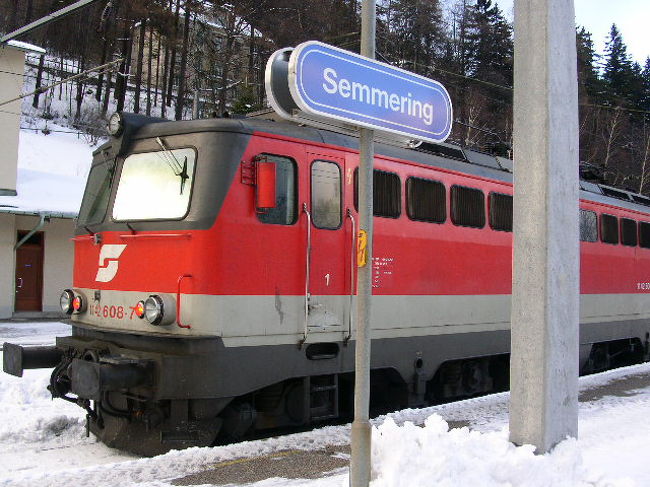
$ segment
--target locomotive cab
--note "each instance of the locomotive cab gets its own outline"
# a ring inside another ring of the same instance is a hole
[[[206,120],[177,123],[126,114],[112,117],[108,126],[114,138],[96,150],[76,226],[74,286],[61,294],[61,308],[71,319],[72,335],[58,338],[45,366],[54,367],[50,388],[52,395],[78,404],[86,410],[89,429],[108,445],[148,455],[176,448],[213,443],[218,434],[225,439],[239,439],[249,430],[301,424],[338,417],[338,377],[331,374],[341,369],[340,349],[349,331],[345,317],[351,314],[350,292],[344,295],[306,292],[305,269],[316,256],[307,254],[305,229],[299,228],[298,178],[295,158],[277,156],[254,142],[255,125],[235,120]],[[28,349],[10,346],[5,354],[5,370],[18,375],[31,366]],[[278,273],[273,269],[298,265],[294,276]],[[342,227],[342,216],[335,223],[317,214],[324,225]],[[312,250],[322,252],[322,244],[315,235]],[[340,231],[346,242],[351,242],[350,227]],[[351,272],[350,258],[339,262]],[[266,374],[258,373],[270,364],[276,364]],[[282,238],[290,224],[292,236]],[[348,308],[331,310],[343,302]]]

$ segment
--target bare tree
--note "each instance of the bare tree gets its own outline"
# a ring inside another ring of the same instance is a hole
[[[641,137],[639,138],[640,146],[639,157],[641,161],[641,168],[638,191],[640,193],[644,193],[646,188],[645,187],[648,181],[648,172],[650,169],[648,166],[650,162],[650,127],[648,126],[647,117],[644,117],[642,130],[641,131]]]
[[[185,7],[184,18],[183,43],[181,53],[181,60],[179,82],[178,86],[177,99],[175,113],[175,120],[181,120],[182,118],[183,110],[185,98],[186,80],[185,78],[186,74],[189,41],[190,19],[191,13],[189,4],[186,3]]]

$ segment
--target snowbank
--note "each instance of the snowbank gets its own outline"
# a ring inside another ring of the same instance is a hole
[[[635,388],[634,384],[648,384],[650,364],[644,364],[579,379],[582,391],[589,389],[592,398],[580,404],[580,439],[567,439],[547,455],[535,455],[531,445],[516,447],[508,441],[508,392],[422,409],[403,410],[373,420],[373,487],[416,487],[425,486],[458,487],[474,486],[487,487],[628,487],[648,485],[646,452],[650,443],[650,386]],[[84,434],[85,414],[80,408],[60,400],[52,401],[46,388],[49,378],[49,370],[26,371],[23,380],[0,373],[0,470],[0,487],[80,485],[166,487],[175,479],[213,467],[217,463],[243,458],[252,458],[288,450],[313,450],[349,444],[350,425],[322,428],[307,432],[225,446],[174,451],[152,458],[139,458],[109,448]],[[317,480],[272,478],[251,485],[258,487],[348,487],[348,471],[339,470]],[[16,336],[16,324],[0,326],[0,337],[12,337],[9,341],[27,342],[34,340],[33,329],[42,326],[51,332],[60,333],[63,324],[27,324],[22,338]],[[592,394],[606,384],[628,378],[634,379],[614,393]],[[471,427],[449,428],[449,424],[466,424]],[[47,342],[42,334],[37,341]]]

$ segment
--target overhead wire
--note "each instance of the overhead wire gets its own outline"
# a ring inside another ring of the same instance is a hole
[[[0,106],[2,106],[35,94],[38,93],[43,93],[54,87],[67,82],[81,78],[83,79],[87,79],[90,72],[97,72],[97,74],[102,74],[115,69],[115,64],[122,62],[121,57],[115,60],[100,66],[95,67],[47,86],[41,87],[31,92],[23,94],[19,96],[9,100],[0,101]]]

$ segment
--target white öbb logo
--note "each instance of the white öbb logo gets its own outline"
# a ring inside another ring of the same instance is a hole
[[[118,271],[118,259],[126,247],[126,244],[104,244],[101,248],[99,256],[99,266],[95,281],[104,282],[109,282],[115,277]]]

